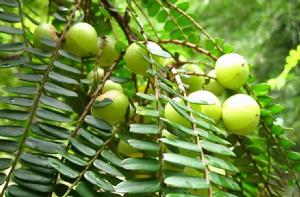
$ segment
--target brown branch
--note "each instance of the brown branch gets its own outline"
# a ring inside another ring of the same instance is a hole
[[[125,34],[129,43],[130,43],[134,42],[137,38],[137,37],[133,32],[128,24],[127,20],[121,15],[120,14],[107,0],[101,0],[101,4],[102,3],[104,7],[117,22]]]
[[[213,60],[215,61],[217,60],[217,56],[216,58],[215,56],[211,54],[212,53],[192,43],[184,41],[172,39],[168,40],[162,40],[158,41],[158,43],[163,44],[173,44],[182,46],[190,48],[198,52],[199,53],[203,54],[207,56]]]

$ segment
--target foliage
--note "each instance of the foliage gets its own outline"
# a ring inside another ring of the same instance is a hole
[[[270,86],[266,83],[257,83],[254,77],[249,78],[248,83],[239,91],[254,97],[261,107],[261,118],[258,132],[249,136],[240,136],[227,133],[223,125],[217,124],[205,115],[191,108],[188,101],[185,88],[180,80],[185,76],[176,69],[187,62],[198,62],[207,73],[221,54],[232,52],[234,48],[220,39],[214,39],[207,32],[187,11],[191,5],[187,1],[145,0],[141,1],[129,0],[125,2],[101,0],[53,1],[42,4],[33,1],[11,0],[0,0],[1,10],[0,14],[1,70],[13,70],[16,74],[10,74],[8,81],[13,78],[18,80],[15,86],[7,86],[0,98],[1,105],[0,114],[0,170],[1,196],[133,196],[137,195],[178,197],[183,196],[281,196],[288,186],[294,185],[298,195],[300,187],[297,174],[300,170],[300,153],[290,150],[296,144],[285,136],[285,128],[275,119],[283,111],[283,106],[276,104],[269,94]],[[109,35],[117,38],[116,47],[121,54],[106,71],[102,80],[96,84],[87,79],[88,73],[100,63],[95,56],[80,58],[63,50],[62,46],[68,30],[75,22],[84,21],[94,25],[98,36]],[[129,96],[135,113],[132,118],[128,110],[126,123],[114,125],[90,115],[90,109],[95,105],[108,105],[112,102],[97,103],[96,99],[108,79],[123,84],[125,94]],[[146,76],[136,76],[127,69],[123,58],[127,46],[137,40],[148,51],[149,55],[143,57],[150,65]],[[38,24],[48,21],[58,29],[60,38],[57,42],[41,40],[52,51],[48,52],[32,47],[32,32]],[[192,124],[194,128],[187,128],[164,118],[163,109],[167,102]],[[172,57],[174,62],[172,67],[165,67],[153,57]],[[132,152],[128,154],[121,153],[119,146],[121,140]],[[173,102],[172,97],[180,97],[184,103]],[[156,42],[160,47],[155,47],[148,42]],[[236,92],[227,90],[226,94],[230,95]],[[180,55],[185,56],[186,60],[180,60]],[[142,91],[138,87],[145,87]]]

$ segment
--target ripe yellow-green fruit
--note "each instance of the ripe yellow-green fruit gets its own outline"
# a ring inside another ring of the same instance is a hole
[[[96,54],[98,49],[97,38],[97,33],[94,28],[94,27],[87,23],[85,23],[79,22],[81,23],[77,23],[70,28],[66,35],[65,43],[64,44],[64,48],[66,51],[76,55],[80,57],[85,57]]]
[[[93,70],[88,74],[88,79],[93,82],[100,82],[102,79],[104,75],[104,70],[101,68],[97,68]]]
[[[213,93],[217,96],[219,96],[223,93],[224,89],[224,88],[217,80],[213,79],[209,79],[209,83],[204,85],[204,89]],[[216,77],[215,70],[211,70],[207,75],[211,77],[217,78]]]
[[[44,24],[40,24],[35,30],[33,34],[33,43],[36,48],[39,48],[43,50],[49,50],[49,46],[47,46],[42,43],[42,39],[50,39],[54,41],[56,41],[58,40],[58,36],[57,36],[55,27],[49,24],[43,23]]]
[[[165,118],[169,120],[170,121],[172,121],[182,125],[183,126],[187,127],[191,127],[191,123],[177,112],[172,106],[170,103],[167,103],[165,107],[164,112]],[[179,98],[175,98],[173,99],[175,102],[182,103],[183,103],[183,100]]]
[[[237,94],[228,98],[223,104],[222,118],[225,126],[229,131],[229,132],[240,135],[246,135],[251,133],[257,128],[260,118],[260,108],[256,101],[251,97],[247,95],[243,94]]]
[[[117,149],[118,153],[122,154],[129,157],[138,157],[142,156],[141,154],[143,153],[140,153],[135,149],[127,143],[122,140],[120,140],[117,146]],[[138,156],[139,154],[140,156]]]
[[[203,76],[189,75],[183,75],[181,78],[184,84],[188,85],[188,92],[193,92],[201,89],[202,85],[204,84],[205,80]],[[189,73],[204,74],[203,70],[197,65],[193,64],[184,64],[186,65],[182,66],[182,70]]]
[[[129,69],[132,72],[136,74],[145,75],[150,65],[148,61],[144,59],[143,55],[144,56],[148,56],[148,51],[137,44],[136,43],[132,43],[127,49],[125,55],[124,54],[124,59],[126,63],[126,65]]]
[[[125,121],[125,117],[129,103],[128,99],[122,92],[115,90],[111,90],[109,91],[104,93],[97,98],[97,100],[101,102],[105,99],[109,99],[112,100],[112,103],[103,107],[99,107],[93,106],[91,110],[92,115],[97,118],[105,120],[111,124],[113,124],[120,123]]]
[[[108,80],[107,80],[104,85],[102,93],[103,91],[103,93],[107,92],[111,90],[117,90],[121,92],[123,92],[123,88],[122,88],[121,84],[113,82],[114,81]]]
[[[222,115],[222,108],[221,103],[217,97],[212,93],[208,91],[203,90],[199,90],[199,91],[194,92],[189,95],[188,94],[188,99],[191,103],[191,108],[197,111],[201,112],[212,119],[216,122],[218,122],[220,119]],[[194,102],[200,102],[202,101],[207,103],[209,104],[197,104]]]
[[[119,54],[115,48],[116,41],[113,38],[109,37],[105,37],[104,39],[100,39],[100,46],[103,46],[101,51],[100,54],[98,61],[99,61],[99,66],[102,67],[110,67],[117,58],[118,58]]]
[[[233,53],[229,53],[231,54],[226,54],[217,59],[215,66],[216,77],[217,77],[219,83],[223,86],[229,89],[235,90],[240,88],[241,87],[247,82],[249,75],[249,67],[245,59],[241,55]]]

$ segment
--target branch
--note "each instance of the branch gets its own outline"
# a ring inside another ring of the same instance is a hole
[[[13,162],[11,167],[5,180],[5,183],[2,189],[0,196],[2,197],[4,194],[8,186],[11,177],[16,167],[24,147],[25,147],[25,142],[29,134],[31,125],[32,125],[38,106],[41,97],[43,93],[44,87],[48,79],[50,73],[54,65],[54,62],[57,58],[59,49],[66,34],[71,24],[72,20],[75,15],[76,11],[80,8],[81,0],[78,0],[78,1],[74,8],[64,29],[62,34],[59,39],[57,43],[57,45],[52,55],[48,66],[44,74],[42,79],[41,79],[39,87],[33,101],[32,107],[31,107],[28,119],[24,130],[24,133],[20,141],[20,144],[15,156],[14,162]],[[21,0],[18,1],[19,5],[19,8],[21,8],[22,4]]]
[[[133,32],[128,24],[128,23],[124,17],[118,12],[116,10],[107,0],[101,0],[101,4],[102,3],[104,7],[117,22],[125,34],[129,43],[130,43],[134,42],[137,38],[137,37]]]
[[[185,41],[171,39],[169,40],[162,40],[158,41],[158,43],[165,44],[173,44],[182,46],[190,48],[198,52],[207,56],[213,60],[215,61],[217,60],[217,56],[216,58],[215,56],[211,54],[212,53],[192,43]]]
[[[161,0],[171,9],[173,9],[179,13],[184,16],[192,22],[194,26],[202,32],[207,38],[209,40],[213,43],[220,52],[224,53],[224,51],[222,49],[208,33],[209,32],[206,32],[204,28],[199,24],[189,15],[179,8],[175,6],[167,0]]]

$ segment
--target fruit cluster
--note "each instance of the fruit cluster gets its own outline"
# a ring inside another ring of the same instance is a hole
[[[225,89],[237,91],[247,82],[249,75],[249,66],[243,57],[234,53],[226,54],[217,59],[214,70],[212,70],[206,75],[199,65],[193,64],[185,64],[177,69],[186,73],[181,75],[182,81],[187,88],[188,95],[187,100],[193,110],[203,113],[217,124],[221,118],[223,123],[230,133],[245,135],[252,133],[257,128],[260,118],[260,108],[256,101],[251,97],[247,95],[239,93],[229,97],[222,104],[218,96],[222,95]],[[112,65],[119,55],[115,47],[116,41],[110,37],[97,38],[97,33],[93,27],[86,23],[77,23],[70,28],[65,37],[62,43],[63,50],[82,58],[92,56],[97,54],[97,61],[99,66],[88,75],[89,79],[97,83],[101,81],[104,75],[104,69]],[[107,80],[104,85],[102,93],[97,99],[96,103],[91,110],[92,115],[98,118],[105,120],[113,125],[119,123],[124,122],[129,106],[129,100],[124,93],[121,85],[110,80]],[[148,57],[148,50],[143,47],[143,43],[131,43],[125,52],[124,59],[127,67],[132,73],[145,76],[150,66],[149,61],[144,57]],[[34,46],[43,50],[49,50],[42,41],[42,39],[50,39],[57,41],[58,37],[54,27],[47,24],[42,24],[36,28],[33,36]],[[191,127],[191,123],[177,112],[170,103],[167,103],[164,111],[165,117],[169,120],[180,124],[186,127]],[[175,63],[173,59],[165,59],[156,55],[152,55],[153,60],[164,66],[169,66]],[[182,99],[178,98],[174,98],[174,102],[185,103]],[[209,83],[205,83],[205,78],[209,79]],[[104,106],[100,103],[106,103]]]

